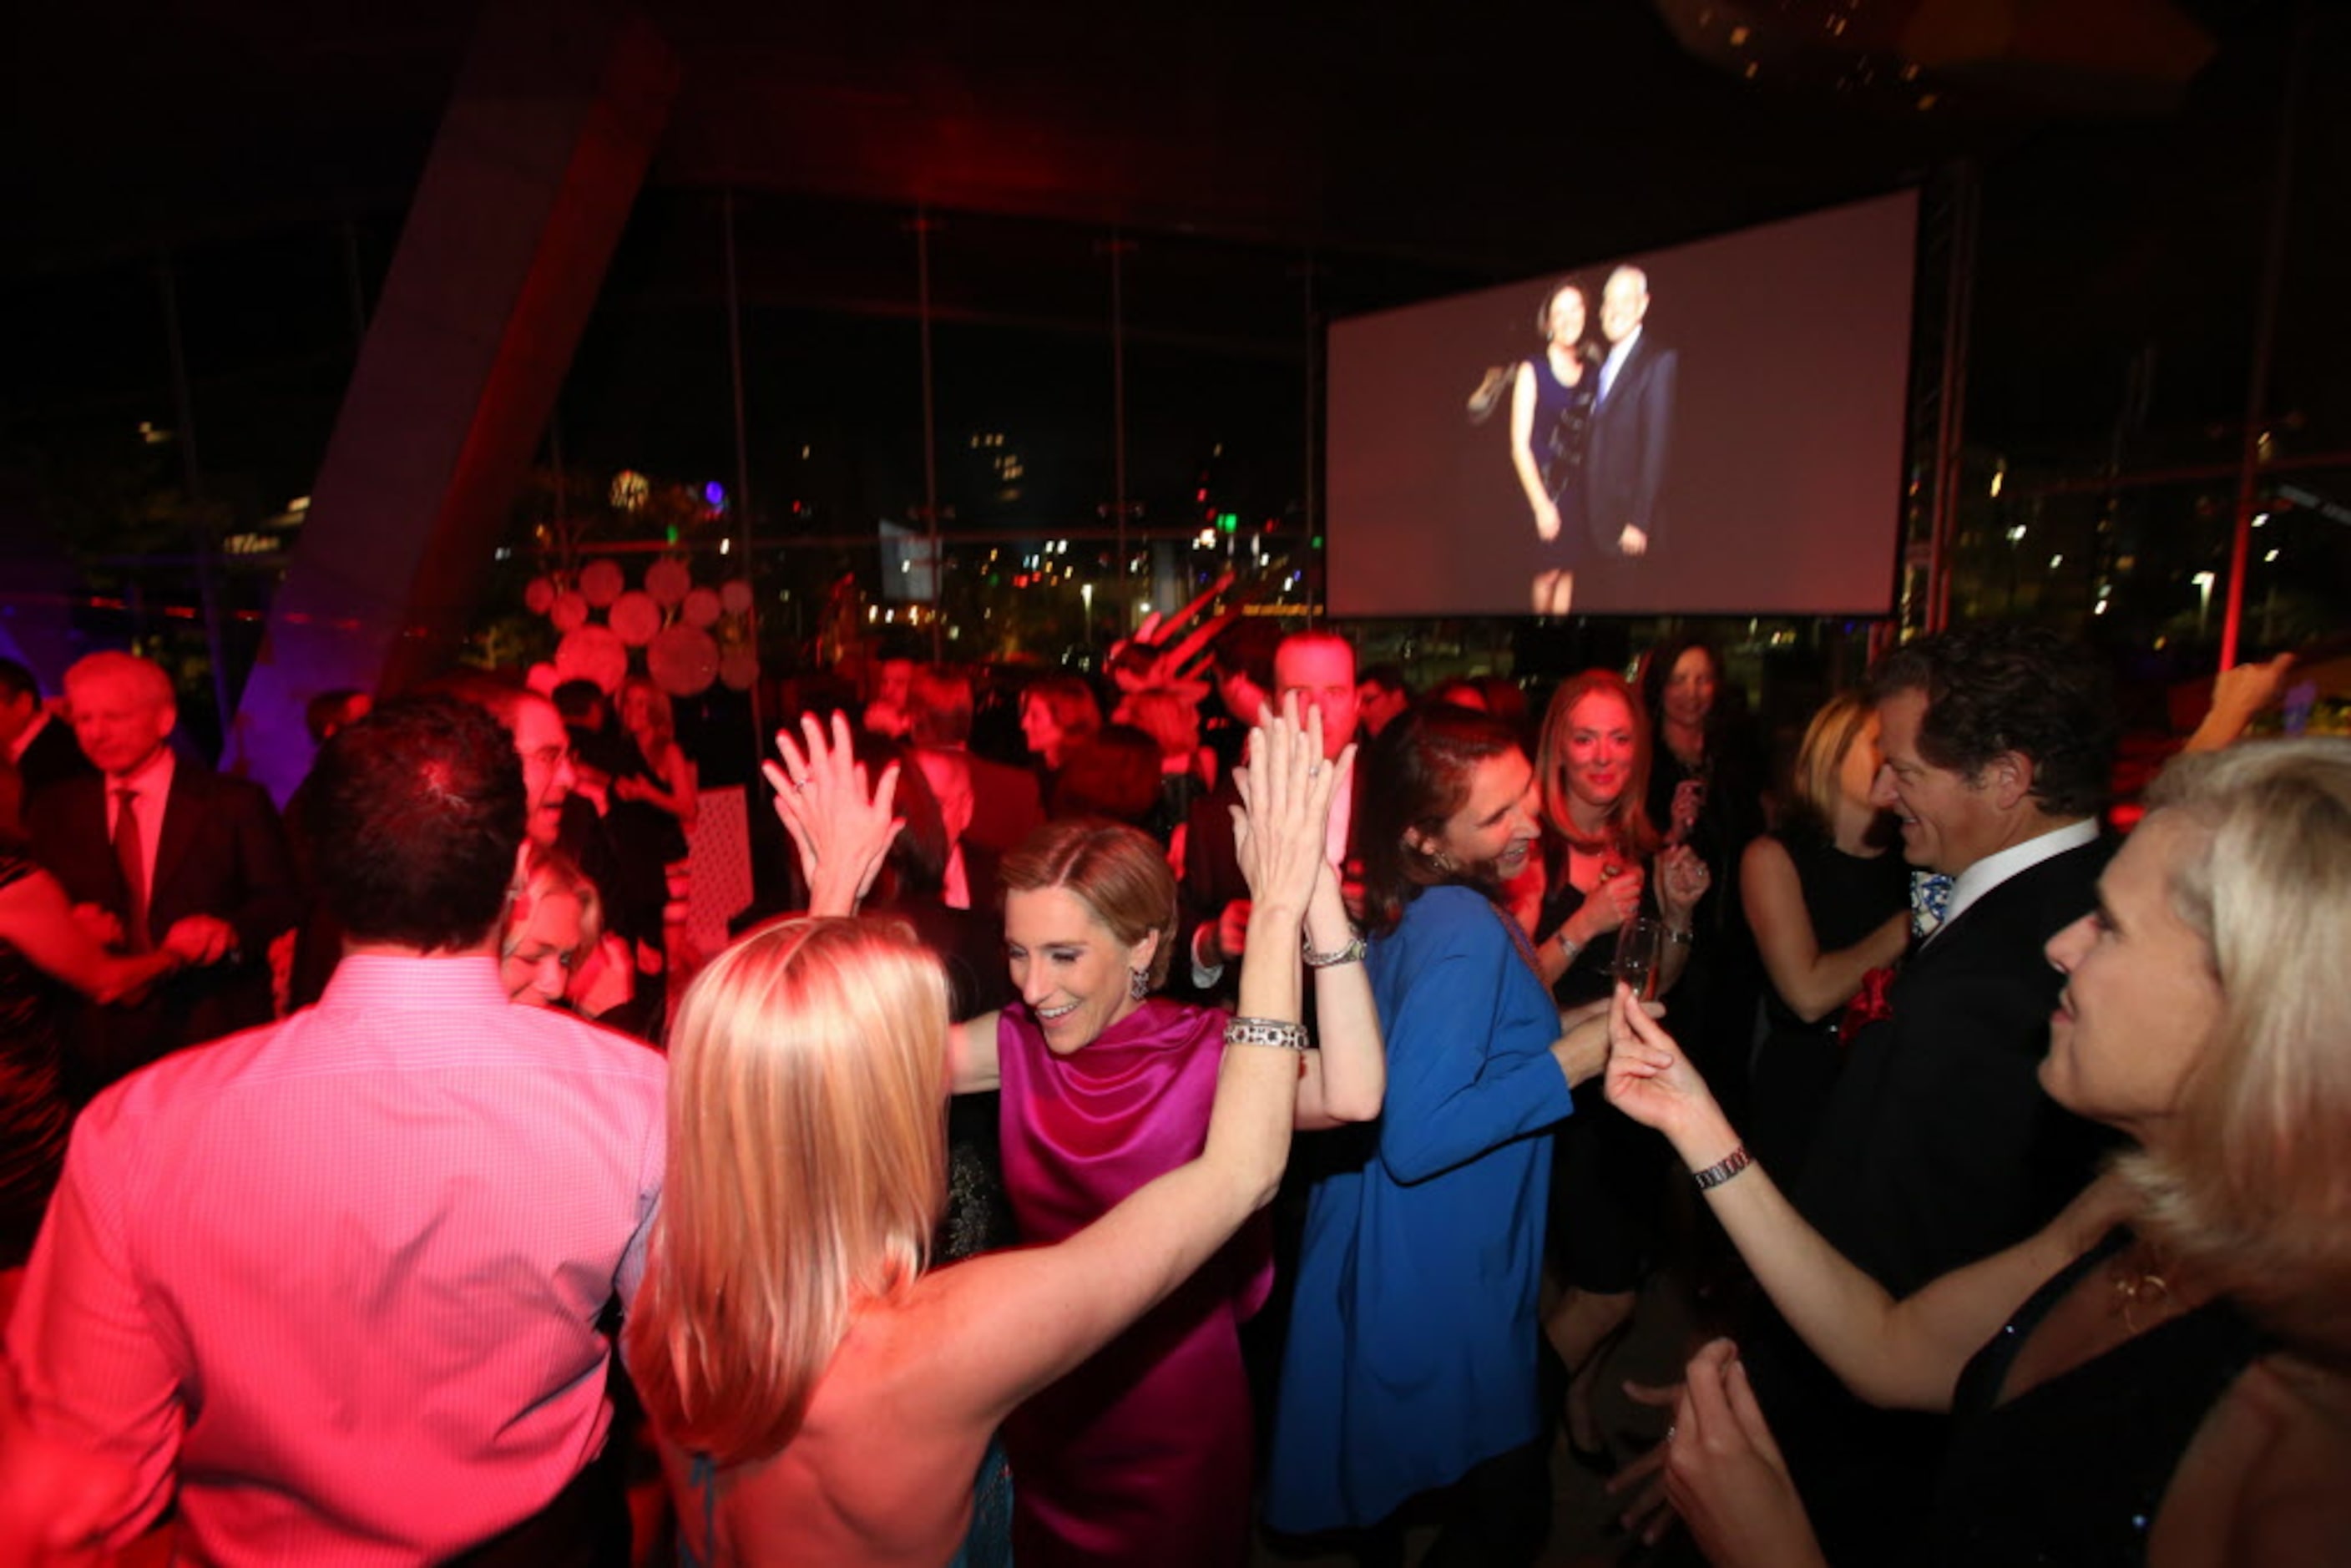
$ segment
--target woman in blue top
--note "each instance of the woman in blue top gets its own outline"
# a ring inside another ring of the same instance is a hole
[[[1526,1563],[1542,1549],[1551,1512],[1537,1377],[1537,1309],[1552,1142],[1542,1134],[1572,1111],[1570,1086],[1597,1073],[1606,1054],[1597,1015],[1566,1032],[1519,926],[1491,901],[1495,889],[1523,869],[1540,837],[1533,770],[1512,731],[1481,714],[1437,705],[1395,720],[1374,745],[1359,808],[1371,978],[1389,1054],[1386,1109],[1313,1190],[1302,1241],[1267,1489],[1267,1522],[1282,1532],[1367,1531],[1356,1543],[1367,1562],[1396,1554],[1398,1508],[1430,1491],[1447,1526],[1425,1563]]]

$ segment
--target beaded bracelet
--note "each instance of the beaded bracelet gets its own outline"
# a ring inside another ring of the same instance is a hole
[[[1694,1174],[1694,1181],[1700,1191],[1709,1190],[1725,1184],[1751,1165],[1751,1157],[1743,1145],[1736,1146],[1726,1157]]]
[[[1302,1025],[1293,1022],[1259,1018],[1233,1017],[1226,1023],[1223,1038],[1227,1045],[1247,1045],[1270,1047],[1301,1052],[1310,1049],[1310,1035]]]
[[[1312,947],[1310,936],[1301,928],[1301,941],[1304,965],[1310,968],[1322,968],[1360,962],[1366,956],[1367,943],[1363,932],[1351,928],[1350,939],[1339,949],[1326,953],[1318,952]]]

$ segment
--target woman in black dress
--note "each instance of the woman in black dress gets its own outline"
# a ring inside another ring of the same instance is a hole
[[[1662,849],[1644,809],[1644,784],[1650,759],[1649,728],[1629,685],[1612,672],[1593,669],[1570,679],[1555,692],[1545,718],[1537,761],[1544,829],[1544,888],[1533,927],[1538,971],[1563,1009],[1606,997],[1620,930],[1631,919],[1662,920],[1667,935],[1657,973],[1659,993],[1675,989],[1692,950],[1692,915],[1709,882],[1707,870],[1687,845]],[[1552,1345],[1573,1375],[1566,1405],[1571,1444],[1588,1463],[1599,1463],[1605,1451],[1593,1413],[1593,1396],[1604,1352],[1627,1328],[1654,1239],[1664,1162],[1656,1145],[1611,1110],[1597,1107],[1562,1124],[1552,1204],[1554,1250],[1566,1291],[1543,1326]]]
[[[2100,878],[2099,908],[2049,941],[2049,961],[2066,977],[2040,1082],[2058,1103],[2124,1132],[2136,1145],[2041,1234],[1894,1301],[1802,1220],[1738,1137],[1669,1035],[1620,997],[1612,1029],[1610,1100],[1667,1135],[1782,1315],[1856,1394],[1882,1406],[1953,1412],[1952,1436],[1928,1534],[1935,1563],[2314,1563],[2341,1562],[2351,1516],[2351,997],[2337,971],[2351,945],[2351,742],[2334,738],[2250,744],[2175,763],[2149,796],[2154,807]],[[1718,1340],[1692,1361],[1667,1441],[1667,1491],[1713,1563],[1799,1568],[1823,1562],[1733,1345]]]
[[[1877,716],[1864,696],[1848,693],[1832,699],[1813,717],[1798,752],[1780,829],[1751,840],[1742,858],[1740,892],[1769,985],[1763,1005],[1769,1033],[1752,1065],[1752,1122],[1754,1152],[1792,1182],[1844,1060],[1840,1029],[1844,1008],[1874,970],[1888,968],[1901,959],[1908,942],[1908,866],[1892,849],[1892,820],[1867,798],[1879,764]]]
[[[1534,518],[1542,563],[1532,584],[1532,610],[1540,615],[1567,615],[1573,603],[1574,551],[1585,530],[1583,467],[1587,430],[1598,384],[1595,351],[1585,342],[1589,301],[1585,285],[1572,278],[1560,280],[1545,296],[1535,322],[1545,344],[1541,351],[1521,361],[1513,373],[1510,439],[1512,464]]]

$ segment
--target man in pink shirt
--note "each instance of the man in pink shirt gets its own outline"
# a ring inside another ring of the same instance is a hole
[[[491,716],[452,698],[396,702],[337,735],[320,756],[317,794],[321,884],[347,933],[345,956],[318,1005],[277,1023],[169,1058],[104,1092],[83,1114],[5,1339],[27,1426],[38,1440],[112,1462],[125,1481],[96,1532],[111,1548],[148,1529],[177,1494],[181,1556],[207,1563],[626,1563],[629,1531],[621,1493],[599,1463],[610,1428],[608,1311],[632,1296],[665,1156],[662,1060],[640,1045],[551,1009],[510,1008],[496,971],[499,921],[525,831],[526,789],[513,741]]]

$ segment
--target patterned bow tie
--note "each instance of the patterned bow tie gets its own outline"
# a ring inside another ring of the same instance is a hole
[[[1944,922],[1956,881],[1952,875],[1928,872],[1914,872],[1911,876],[1910,899],[1914,936],[1921,939],[1934,933]]]

